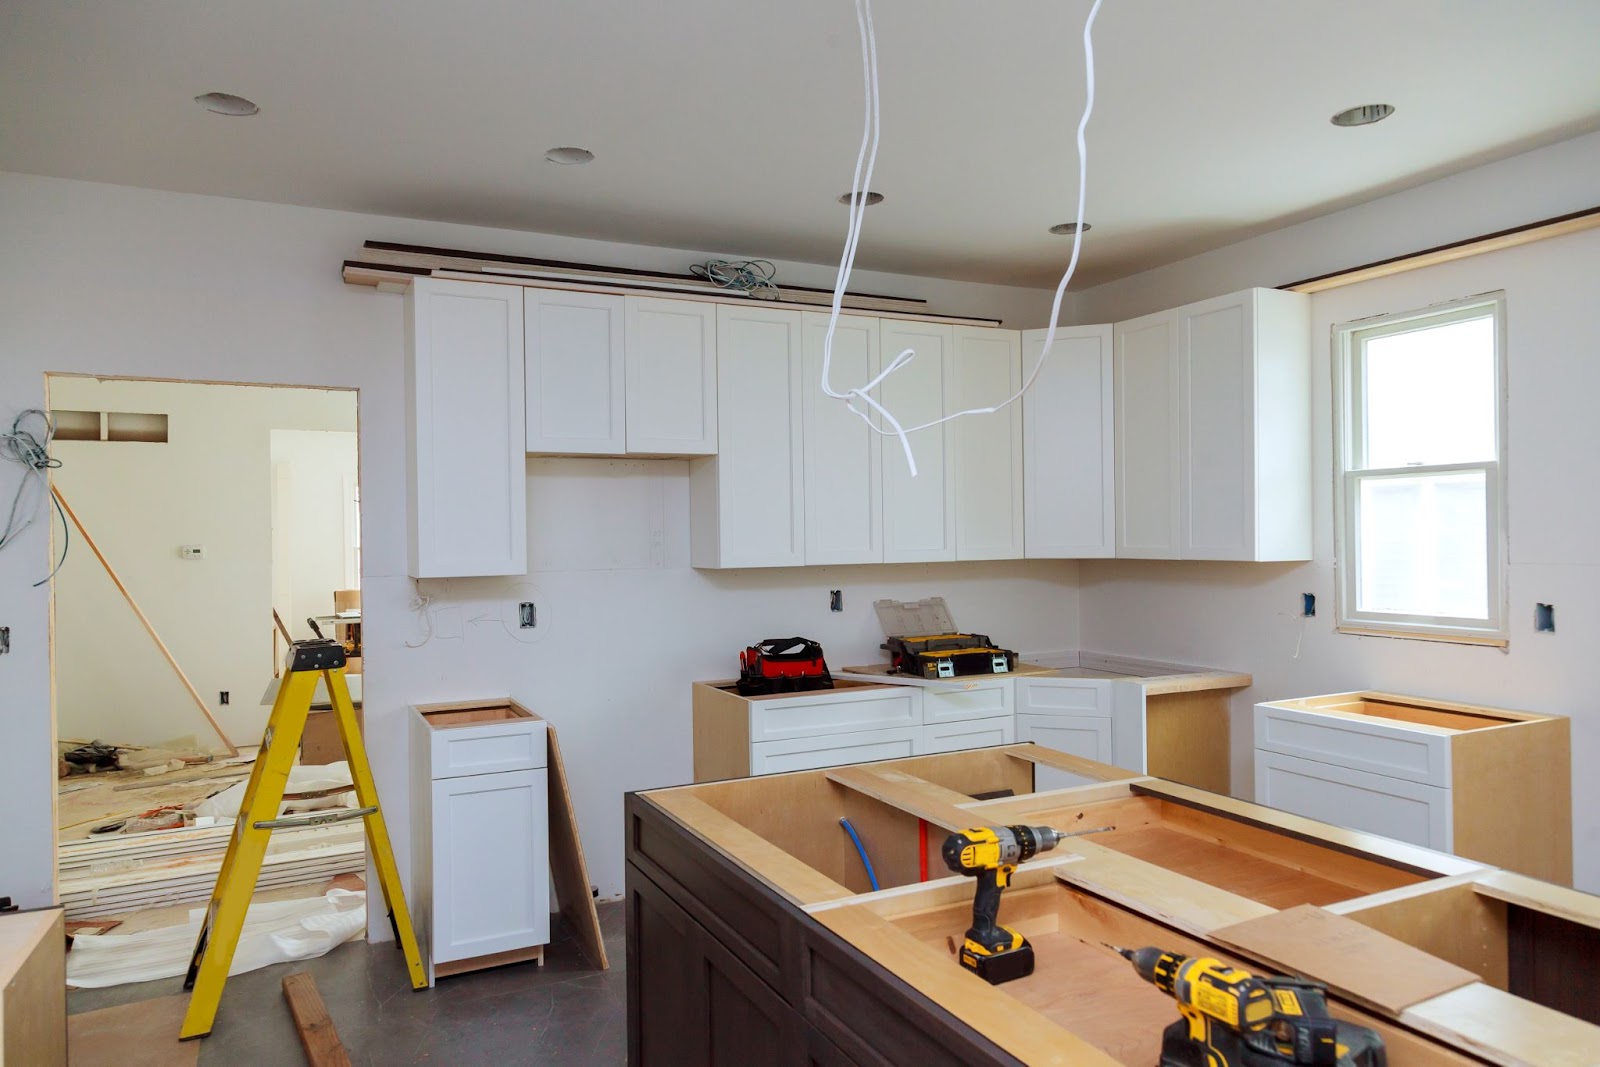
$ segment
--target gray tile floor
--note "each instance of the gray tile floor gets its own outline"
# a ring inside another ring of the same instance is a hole
[[[451,977],[428,991],[411,991],[402,957],[393,944],[349,943],[316,960],[278,965],[229,978],[212,1035],[203,1040],[199,1064],[235,1067],[303,1067],[305,1058],[281,991],[282,978],[301,969],[312,973],[338,1033],[353,1063],[382,1067],[407,1064],[489,1065],[504,1067],[515,1064],[612,1065],[626,1061],[625,919],[622,902],[598,905],[611,970],[593,972],[556,916],[544,967],[522,964]],[[181,993],[182,979],[68,993],[71,1013]]]

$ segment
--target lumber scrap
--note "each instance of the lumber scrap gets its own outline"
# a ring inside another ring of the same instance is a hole
[[[66,500],[58,485],[52,485],[51,491],[61,509],[78,530],[83,541],[98,560],[139,621],[200,711],[220,739],[230,757],[238,757],[239,750],[226,735],[221,726],[150,621],[139,606],[124,583]]]
[[[282,979],[282,988],[310,1067],[351,1067],[351,1061],[341,1042],[310,972],[297,972]]]
[[[548,801],[550,817],[549,854],[552,874],[561,914],[586,959],[597,969],[606,970],[609,966],[568,783],[555,726],[546,719],[548,742]]]

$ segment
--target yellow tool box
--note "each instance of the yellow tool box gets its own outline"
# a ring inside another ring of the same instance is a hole
[[[1017,655],[1014,651],[998,648],[989,636],[958,632],[943,597],[934,597],[914,602],[879,600],[873,604],[887,636],[883,648],[889,652],[895,673],[933,679],[978,675],[1010,673],[1016,667]]]

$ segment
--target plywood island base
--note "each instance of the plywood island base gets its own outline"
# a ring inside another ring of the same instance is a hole
[[[1044,1064],[1152,1066],[1158,1059],[1161,1030],[1178,1017],[1174,1004],[1105,945],[1148,945],[1216,957],[1261,973],[1296,973],[1328,984],[1333,1013],[1383,1035],[1392,1067],[1495,1063],[1559,1067],[1600,1064],[1600,898],[1385,838],[1346,830],[1029,744],[632,793],[627,797],[629,1046],[633,1065],[727,1062],[775,1064]],[[946,872],[937,850],[949,828],[1018,822],[1095,830],[1023,865],[1001,903],[1001,920],[1030,938],[1038,961],[1032,976],[994,987],[958,967],[953,953],[971,919],[973,882]],[[1097,784],[1035,793],[1037,766],[1064,768]],[[848,818],[861,838],[881,888],[874,892],[841,818]]]

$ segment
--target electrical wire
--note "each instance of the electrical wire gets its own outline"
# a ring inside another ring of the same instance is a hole
[[[755,297],[777,299],[778,289],[773,280],[776,274],[776,267],[772,262],[765,260],[710,260],[703,264],[691,265],[690,272],[721,287],[742,292]]]
[[[918,476],[917,466],[908,435],[966,416],[993,413],[1017,401],[1032,385],[1053,347],[1062,300],[1079,262],[1086,200],[1087,160],[1086,128],[1092,114],[1095,100],[1095,80],[1092,29],[1103,0],[1094,0],[1083,27],[1086,89],[1085,105],[1076,132],[1078,167],[1077,227],[1068,264],[1053,297],[1049,324],[1040,354],[1019,390],[998,404],[959,411],[921,424],[905,427],[870,393],[890,375],[904,368],[915,356],[913,348],[901,351],[875,378],[861,386],[840,392],[831,385],[832,347],[843,298],[859,244],[866,199],[879,147],[881,114],[875,33],[870,0],[856,0],[858,28],[863,60],[864,104],[863,135],[852,180],[846,240],[839,265],[824,345],[821,387],[826,396],[845,401],[846,406],[878,434],[899,439],[912,477]],[[858,399],[888,424],[888,430],[873,422],[872,416],[855,405]]]
[[[61,557],[49,574],[32,586],[36,588],[53,578],[65,561],[70,541],[65,514],[49,492],[47,471],[60,468],[61,462],[50,455],[49,450],[56,433],[56,424],[52,415],[40,409],[25,409],[16,416],[9,432],[0,434],[0,455],[21,465],[24,472],[8,511],[4,527],[0,529],[0,549],[7,547],[31,525],[37,516],[37,504],[25,509],[21,507],[31,485],[38,485],[41,493],[52,498],[57,513],[61,515],[64,537]],[[23,426],[31,416],[43,423],[42,439]],[[28,518],[18,521],[19,514],[27,514]]]
[[[863,844],[857,832],[847,817],[841,817],[839,821],[841,826],[845,829],[853,841],[862,861],[872,890],[877,892],[880,887],[871,863]]]

